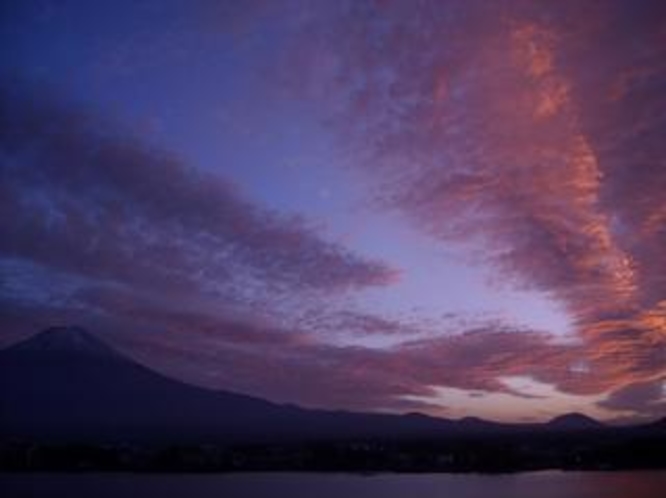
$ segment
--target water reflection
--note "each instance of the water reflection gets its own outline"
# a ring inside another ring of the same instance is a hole
[[[58,474],[6,474],[0,476],[0,493],[7,497],[26,497],[73,498],[93,496],[101,498],[116,498],[128,496],[157,496],[167,498],[217,498],[229,496],[235,498],[309,498],[315,496],[319,498],[364,498],[370,496],[389,498],[442,498],[451,496],[458,498],[595,498],[660,498],[666,486],[666,471],[596,472],[564,472],[554,471],[506,475],[454,475],[440,474],[394,475],[389,474],[368,476],[344,474],[318,474],[280,473],[204,475]]]

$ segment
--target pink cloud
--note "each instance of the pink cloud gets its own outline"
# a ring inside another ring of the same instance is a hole
[[[574,321],[582,346],[575,351],[589,360],[592,372],[584,379],[565,375],[567,361],[560,361],[561,348],[543,363],[545,375],[570,392],[599,392],[662,377],[666,368],[666,324],[663,313],[666,291],[664,247],[666,243],[664,142],[660,138],[666,101],[660,91],[666,76],[664,6],[656,2],[629,6],[625,3],[539,5],[518,1],[495,4],[455,1],[419,3],[387,2],[380,7],[340,9],[340,17],[315,20],[328,24],[315,45],[338,59],[337,90],[321,101],[336,118],[332,127],[349,144],[384,208],[399,209],[440,242],[475,251],[510,284],[545,292],[563,304]],[[481,355],[476,370],[495,370],[496,358]],[[521,358],[513,358],[516,371],[528,366]],[[514,371],[510,363],[497,370]],[[305,37],[318,30],[311,26]]]

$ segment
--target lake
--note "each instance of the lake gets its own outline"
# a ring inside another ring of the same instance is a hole
[[[392,498],[598,498],[661,498],[666,488],[666,471],[580,472],[545,471],[529,473],[497,475],[461,474],[380,474],[376,475],[289,473],[207,474],[202,475],[188,474],[56,474],[43,473],[29,474],[0,474],[0,495],[6,498],[50,497],[74,498],[93,497],[97,498],[142,497],[181,498],[264,498],[357,498],[375,497]]]

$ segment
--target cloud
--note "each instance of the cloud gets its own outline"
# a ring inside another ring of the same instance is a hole
[[[364,311],[343,308],[327,310],[310,302],[308,294],[314,291],[333,296],[342,290],[391,283],[395,272],[381,263],[366,260],[324,240],[301,220],[286,219],[249,202],[221,178],[195,171],[173,157],[121,134],[116,128],[57,99],[8,88],[2,101],[2,219],[0,250],[2,255],[2,321],[23,334],[56,323],[80,323],[92,330],[109,331],[113,341],[150,365],[195,382],[316,406],[400,410],[416,408],[434,410],[430,404],[407,399],[407,395],[427,397],[440,384],[474,388],[505,389],[494,377],[521,369],[510,360],[547,341],[532,335],[487,332],[469,333],[458,338],[416,339],[424,331],[416,324],[387,318]],[[341,331],[353,337],[392,337],[393,344],[382,348],[336,344],[332,336]],[[294,311],[291,301],[298,301],[300,311],[282,321],[283,315]]]
[[[552,378],[563,375],[571,355],[566,346],[552,344],[547,336],[519,331],[480,330],[455,336],[419,340],[383,348],[348,346],[329,342],[306,330],[251,327],[223,321],[205,322],[194,316],[188,318],[184,328],[165,313],[165,326],[159,336],[148,334],[116,334],[116,339],[133,354],[154,367],[197,383],[237,390],[284,402],[294,402],[314,407],[401,411],[407,409],[418,409],[441,415],[443,411],[443,400],[436,401],[439,386],[533,398],[531,394],[520,393],[498,378],[508,375],[523,375],[538,378]],[[406,406],[421,399],[423,406]]]
[[[649,419],[666,416],[666,377],[655,381],[647,382],[642,382],[626,385],[613,392],[605,399],[597,403],[599,406],[613,410],[627,412],[640,415],[640,418],[647,418]]]
[[[246,200],[234,185],[218,176],[191,168],[174,156],[154,149],[122,133],[95,116],[44,95],[5,87],[2,98],[2,151],[0,212],[3,222],[0,232],[0,253],[7,258],[19,258],[72,274],[145,289],[180,292],[194,290],[224,293],[226,287],[237,293],[322,290],[330,292],[391,283],[396,273],[382,263],[363,258],[341,246],[324,240],[320,233],[302,219],[280,215]]]
[[[438,398],[439,387],[445,386],[485,393],[499,393],[524,398],[525,394],[502,381],[506,375],[526,376],[554,383],[564,376],[583,376],[567,367],[577,353],[575,347],[554,343],[548,334],[519,330],[493,323],[487,326],[443,336],[415,336],[413,325],[365,314],[329,312],[323,308],[298,325],[279,324],[274,316],[248,315],[231,306],[208,306],[199,302],[164,302],[159,294],[140,294],[121,287],[88,286],[78,289],[65,301],[25,300],[18,302],[0,301],[0,319],[14,335],[3,334],[3,343],[9,343],[21,336],[54,324],[77,323],[105,337],[124,352],[155,369],[196,384],[248,393],[279,401],[333,409],[408,411],[419,410],[443,416],[446,401]],[[352,340],[342,341],[322,324],[333,324],[349,316],[354,316],[349,335],[391,337],[391,343],[380,347],[371,347]]]
[[[576,360],[584,356],[579,345],[558,343],[550,334],[514,328],[494,320],[485,323],[481,320],[456,322],[459,329],[443,334],[426,333],[416,324],[354,311],[315,308],[305,315],[307,320],[282,322],[274,315],[248,314],[232,305],[215,301],[213,305],[199,299],[174,301],[154,292],[141,294],[125,287],[92,284],[75,288],[66,299],[34,298],[32,286],[42,278],[58,288],[64,285],[51,272],[26,285],[27,295],[12,301],[0,299],[0,319],[15,336],[2,338],[5,343],[53,324],[77,323],[105,337],[124,352],[155,369],[196,384],[248,393],[279,401],[333,409],[408,411],[417,410],[445,416],[447,399],[439,394],[453,390],[481,393],[485,396],[500,394],[505,398],[534,399],[534,393],[521,391],[504,380],[508,377],[525,377],[552,385],[584,381],[591,373],[575,367]],[[372,342],[378,338],[390,340],[377,347],[363,344],[368,337]],[[344,327],[345,341],[336,332],[336,323]]]
[[[171,316],[165,315],[163,332],[159,339],[148,335],[127,334],[127,340],[158,344],[164,351],[163,368],[188,374],[194,382],[221,385],[279,400],[329,408],[344,407],[369,410],[402,410],[407,400],[431,400],[431,404],[420,409],[441,415],[443,406],[433,401],[440,386],[529,397],[534,396],[517,391],[501,379],[507,375],[524,376],[556,382],[565,378],[586,375],[573,371],[570,366],[577,353],[575,347],[555,344],[548,335],[509,329],[480,329],[449,336],[418,339],[379,348],[333,342],[319,330],[264,328],[258,324],[251,327],[222,321],[203,321],[195,316],[189,316],[181,325]],[[152,356],[146,356],[148,362],[160,361],[154,350],[146,346]],[[184,365],[174,365],[173,358],[185,353]]]
[[[317,406],[402,409],[410,396],[426,399],[437,394],[437,386],[491,393],[521,394],[501,380],[509,376],[526,377],[576,395],[611,393],[599,406],[620,411],[660,408],[652,394],[666,371],[666,220],[664,144],[666,34],[663,2],[562,3],[441,1],[389,2],[290,3],[286,15],[262,2],[240,15],[244,31],[270,21],[283,50],[273,64],[286,88],[327,111],[332,130],[353,155],[380,209],[397,210],[443,245],[453,245],[495,270],[508,285],[530,288],[562,303],[574,322],[577,341],[562,342],[546,331],[525,330],[497,323],[473,325],[450,335],[426,333],[420,325],[354,309],[327,309],[310,298],[393,282],[394,270],[327,241],[304,220],[284,217],[248,201],[230,182],[189,167],[173,155],[153,149],[93,115],[46,95],[5,88],[1,105],[0,255],[14,266],[10,284],[3,289],[3,323],[34,323],[35,308],[43,319],[65,320],[74,316],[109,328],[112,316],[130,332],[116,336],[147,362],[199,382]],[[56,283],[61,295],[39,295],[20,283],[26,276]],[[357,338],[392,338],[380,348],[332,341],[342,330]]]
[[[661,89],[666,78],[666,13],[662,2],[537,5],[519,0],[492,4],[452,0],[446,3],[424,1],[416,7],[406,2],[344,4],[335,15],[315,20],[287,46],[286,54],[319,31],[312,57],[323,51],[337,70],[320,84],[335,86],[325,96],[311,95],[330,110],[332,127],[354,153],[369,185],[375,187],[380,207],[400,211],[443,244],[455,244],[496,270],[508,285],[532,288],[562,303],[573,320],[581,344],[575,353],[590,366],[588,375],[572,378],[546,370],[562,389],[572,392],[596,393],[662,377],[666,368],[666,323],[664,319],[666,260],[661,253],[666,244],[666,155],[661,137],[666,113],[666,99]],[[300,77],[318,78],[315,67],[301,61],[284,69]],[[472,370],[495,369],[494,356],[480,355]],[[557,354],[546,359],[566,371]],[[443,361],[442,368],[457,373],[459,369]],[[447,343],[440,353],[446,358],[451,344]],[[512,358],[519,369],[525,366],[520,358]],[[497,355],[507,345],[496,344]]]

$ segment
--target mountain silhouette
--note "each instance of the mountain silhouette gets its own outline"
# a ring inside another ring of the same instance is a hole
[[[28,352],[35,354],[39,354],[84,355],[89,357],[93,356],[100,357],[112,357],[116,359],[120,359],[120,355],[112,348],[102,341],[80,327],[73,326],[71,327],[52,327],[34,336],[27,340],[15,345],[11,348],[13,351]]]
[[[104,342],[82,329],[74,327],[60,327],[49,329],[0,352],[0,437],[48,440],[105,441],[149,441],[154,440],[177,441],[253,441],[383,436],[414,437],[450,432],[453,422],[444,419],[303,409],[292,405],[282,405],[245,395],[193,386],[164,376],[122,355]]]
[[[604,424],[590,417],[580,413],[570,413],[558,416],[549,421],[546,425],[552,428],[555,428],[571,430],[580,430],[600,428],[604,427]]]
[[[501,424],[471,417],[457,421],[418,414],[399,415],[306,409],[291,405],[283,405],[246,395],[194,386],[159,374],[123,355],[99,338],[78,327],[54,327],[0,352],[0,438],[57,441],[208,441],[221,442],[286,441],[361,438],[425,439],[470,434],[484,434],[531,430],[567,431],[599,428],[604,425],[582,414],[569,414],[558,417],[546,424]]]

